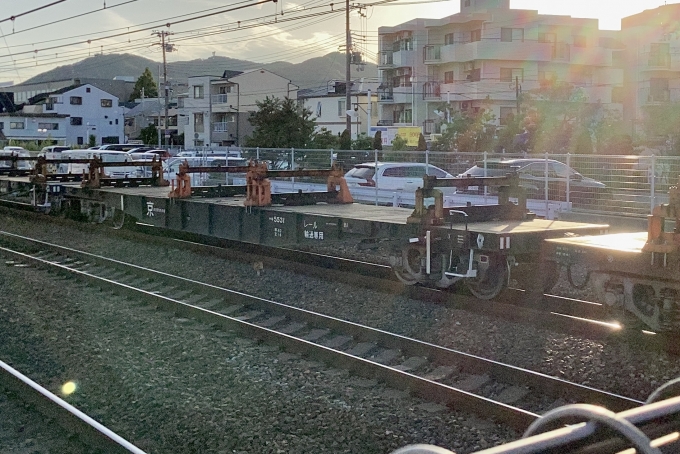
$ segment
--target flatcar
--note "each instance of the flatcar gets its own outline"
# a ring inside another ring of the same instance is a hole
[[[390,263],[397,278],[405,284],[449,288],[462,281],[480,300],[496,298],[511,282],[521,288],[541,292],[549,290],[559,277],[558,262],[543,260],[544,240],[572,235],[595,235],[605,233],[608,225],[539,219],[526,208],[526,195],[516,172],[505,176],[470,178],[439,178],[425,175],[422,188],[416,190],[416,205],[414,210],[353,204],[342,175],[331,170],[274,171],[256,165],[243,169],[248,172],[247,186],[192,187],[187,167],[173,190],[160,186],[164,178],[116,180],[85,175],[82,183],[63,181],[63,175],[38,175],[24,179],[7,177],[0,185],[0,200],[3,191],[8,194],[30,193],[36,208],[66,211],[93,222],[111,221],[120,226],[125,218],[164,229],[244,242],[286,247],[358,240],[373,241],[391,245]],[[443,188],[465,188],[471,186],[498,186],[498,203],[492,205],[443,208]],[[293,176],[328,176],[328,193],[270,194],[267,177]]]
[[[599,302],[614,316],[634,317],[653,330],[659,332],[680,332],[680,229],[680,189],[676,186],[669,189],[669,203],[656,206],[648,219],[648,232],[639,232],[546,240],[546,258],[556,264],[566,267],[570,283],[576,287],[590,286]]]

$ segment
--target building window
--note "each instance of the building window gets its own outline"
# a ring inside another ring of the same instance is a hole
[[[556,35],[553,33],[539,33],[538,38],[538,42],[541,43],[549,43],[554,44],[556,41]]]
[[[470,82],[479,82],[481,79],[481,68],[477,68],[471,70],[467,72],[466,80]]]
[[[524,29],[520,28],[501,28],[501,41],[503,42],[524,41]]]
[[[101,107],[106,108],[110,108],[113,106],[113,102],[112,99],[101,99]]]
[[[59,128],[59,124],[57,123],[38,123],[38,129],[47,130],[58,130]]]
[[[195,85],[197,86],[193,86],[193,95],[194,99],[202,99],[204,96],[204,89],[203,85]]]
[[[73,96],[71,97],[70,98],[70,104],[73,105],[82,105],[82,97],[77,96]]]
[[[4,129],[4,122],[0,122],[0,130]]]
[[[86,87],[86,93],[90,93],[91,92],[91,88],[90,87]]]
[[[342,99],[338,100],[338,117],[346,117],[346,111],[345,104],[346,100]]]
[[[449,33],[445,35],[444,39],[444,43],[445,45],[449,45],[454,44],[454,33]]]
[[[500,82],[514,82],[517,78],[520,82],[524,82],[523,76],[523,68],[500,68]]]
[[[448,71],[444,73],[444,83],[446,84],[450,84],[454,82],[454,72],[452,71]]]
[[[623,103],[624,101],[624,88],[619,86],[620,87],[614,87],[612,88],[611,101],[613,103]]]
[[[77,137],[77,144],[80,145],[84,145],[84,138],[82,137]]]
[[[669,80],[664,78],[651,78],[650,81],[650,92],[648,102],[668,102],[670,99]]]
[[[25,129],[25,125],[24,122],[10,122],[10,129]]]
[[[507,125],[513,122],[515,117],[515,108],[511,107],[500,107],[500,117],[499,121],[501,126]]]
[[[197,132],[204,132],[204,117],[203,113],[195,113],[194,116],[194,131]]]
[[[584,48],[587,47],[587,41],[586,36],[580,35],[576,35],[578,36],[573,36],[573,43],[574,47]]]
[[[478,30],[472,30],[471,33],[471,37],[470,41],[472,42],[476,42],[481,41],[482,31],[481,29],[476,29]]]
[[[82,125],[82,117],[70,117],[70,125],[77,126]]]

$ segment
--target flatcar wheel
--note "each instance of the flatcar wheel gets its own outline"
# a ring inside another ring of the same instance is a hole
[[[121,210],[117,209],[116,208],[112,217],[112,224],[113,229],[119,230],[120,229],[125,225],[126,218],[125,217],[125,212]]]
[[[483,278],[467,279],[466,283],[471,293],[476,297],[483,300],[490,300],[497,296],[506,288],[508,276],[508,268],[507,261],[501,257],[490,258],[491,262],[485,273]]]
[[[568,281],[573,288],[580,290],[585,288],[589,284],[591,272],[584,263],[577,268],[573,269],[575,265],[571,264],[567,266],[567,277]]]

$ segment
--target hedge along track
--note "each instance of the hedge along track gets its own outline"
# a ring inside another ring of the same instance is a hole
[[[105,290],[143,301],[181,317],[190,318],[279,346],[293,352],[300,353],[363,377],[378,380],[393,388],[410,391],[414,395],[459,411],[476,414],[521,431],[543,412],[559,403],[580,402],[602,405],[615,412],[638,406],[642,402],[438,346],[227,289],[96,255],[0,231],[0,254],[5,255],[8,265],[27,265],[55,270],[84,280]]]

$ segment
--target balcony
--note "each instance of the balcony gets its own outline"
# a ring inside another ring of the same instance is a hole
[[[232,124],[236,124],[233,122],[217,122],[213,123],[213,132],[219,133],[222,132],[229,132],[229,125]]]
[[[385,102],[389,103],[394,101],[394,94],[393,87],[384,87],[380,88],[380,86],[377,90],[378,101],[381,102]]]
[[[211,100],[213,105],[220,104],[227,104],[228,102],[228,95],[226,94],[215,94],[211,96]]]
[[[670,90],[666,89],[659,90],[652,90],[648,93],[646,104],[649,105],[661,104],[665,104],[670,102]]]
[[[423,100],[428,101],[441,101],[441,82],[437,81],[430,81],[432,82],[427,82],[423,84]]]
[[[380,51],[379,53],[378,66],[379,70],[394,68],[393,55],[393,51]]]
[[[654,54],[650,53],[647,56],[646,66],[642,66],[642,71],[678,71],[679,69],[678,64],[673,65],[672,59],[670,54]]]
[[[437,64],[441,62],[441,45],[426,45],[423,49],[423,58],[424,64]]]

